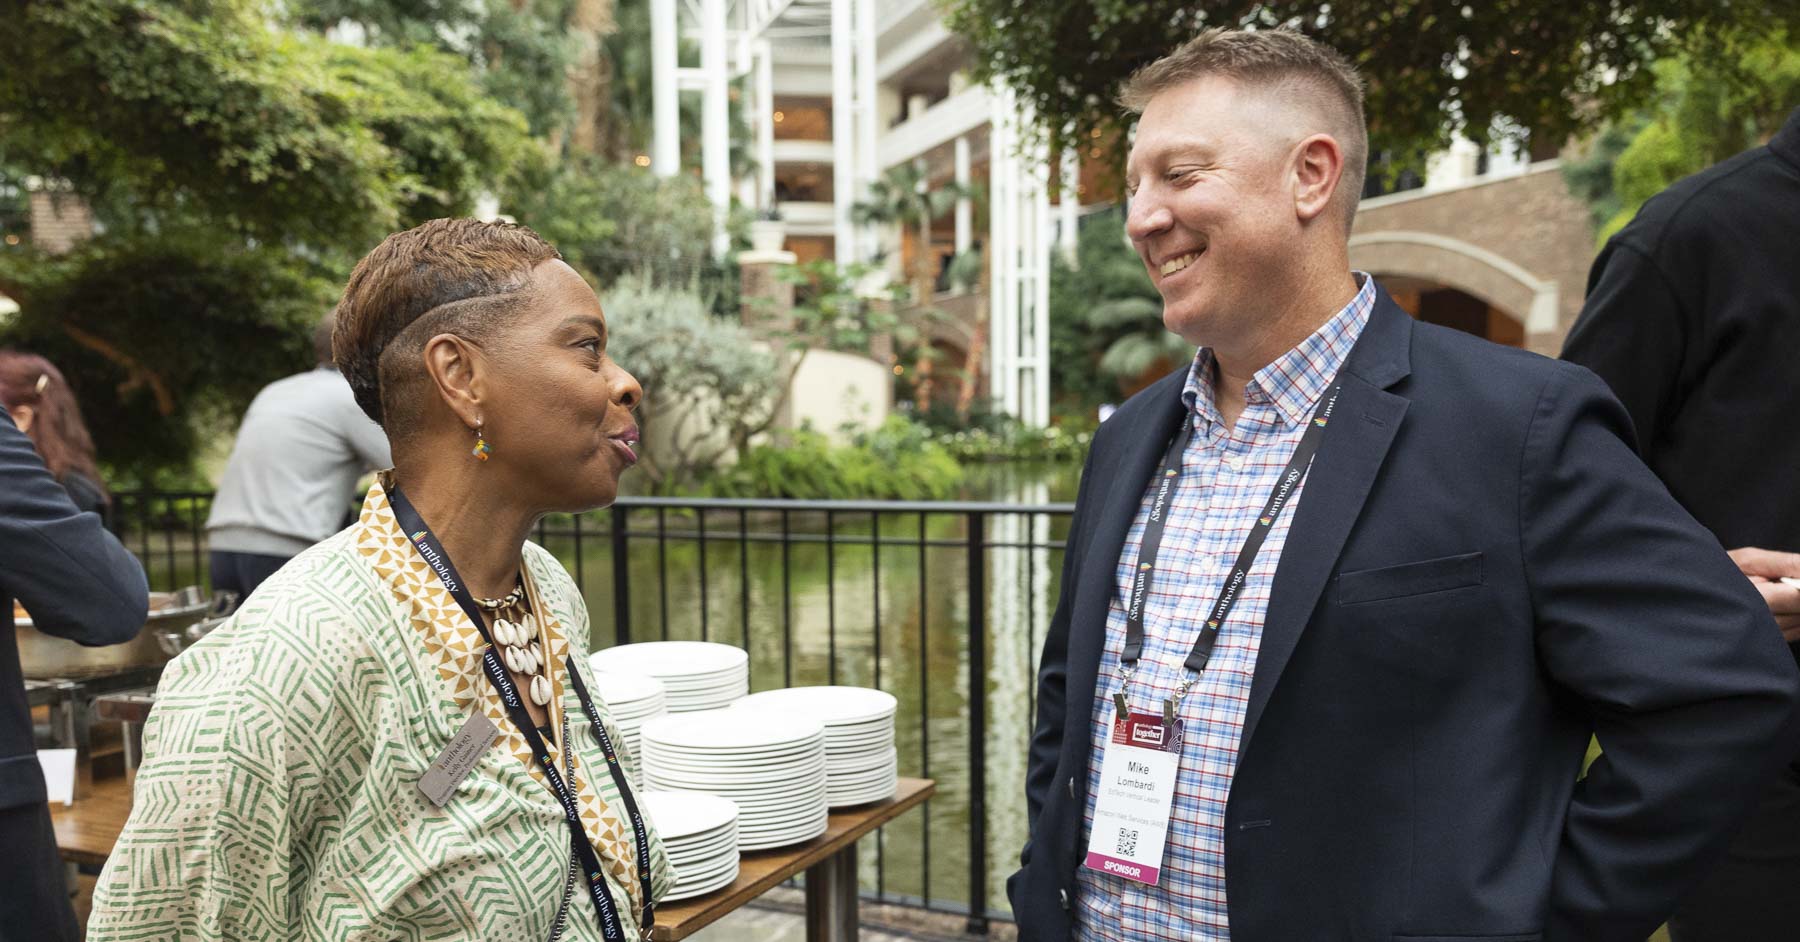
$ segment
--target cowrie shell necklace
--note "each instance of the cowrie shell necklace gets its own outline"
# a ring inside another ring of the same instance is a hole
[[[519,585],[505,597],[498,599],[476,598],[477,605],[495,615],[490,630],[493,643],[499,647],[502,661],[513,673],[530,678],[527,693],[534,705],[545,706],[551,701],[552,692],[536,616],[525,608],[523,586]]]

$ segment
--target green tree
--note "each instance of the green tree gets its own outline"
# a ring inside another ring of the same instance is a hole
[[[108,223],[157,224],[170,216],[194,218],[265,244],[305,245],[316,250],[364,248],[402,223],[469,209],[479,183],[514,163],[524,130],[519,114],[485,97],[458,60],[427,49],[361,49],[270,28],[249,0],[197,0],[181,4],[126,0],[71,0],[29,4],[7,16],[0,42],[0,160],[70,182],[77,193],[123,216]]]
[[[626,274],[639,275],[660,286],[688,286],[707,277],[718,267],[710,260],[714,213],[696,178],[685,174],[661,179],[647,170],[581,154],[525,174],[507,194],[505,204],[518,221],[531,226],[556,246],[570,263],[604,289]]]
[[[119,480],[146,482],[182,472],[203,441],[217,429],[230,426],[263,384],[312,365],[310,332],[335,293],[335,282],[319,277],[315,267],[280,249],[252,247],[214,233],[185,231],[149,240],[109,234],[87,241],[65,256],[0,256],[0,267],[22,302],[20,312],[0,333],[0,345],[35,350],[57,363],[74,387],[101,457]]]
[[[1193,348],[1163,327],[1161,298],[1126,238],[1122,214],[1117,210],[1088,216],[1079,229],[1076,266],[1069,266],[1059,253],[1052,260],[1050,299],[1052,386],[1063,409],[1091,416],[1098,404],[1119,401],[1126,391],[1125,385],[1159,364],[1175,365],[1192,355]]]
[[[1133,72],[1208,26],[1295,27],[1347,54],[1369,81],[1367,112],[1374,150],[1408,152],[1444,141],[1452,129],[1484,141],[1500,117],[1548,141],[1559,142],[1640,101],[1653,83],[1648,65],[1680,48],[1705,48],[1713,36],[1737,26],[1764,29],[1775,23],[1800,23],[1800,7],[1786,0],[1619,0],[1602,4],[1507,0],[1454,4],[1422,0],[1088,0],[946,0],[951,28],[966,37],[976,50],[978,77],[1003,80],[1033,108],[1043,132],[1060,144],[1087,147],[1092,130],[1118,129],[1121,114],[1113,103],[1120,85]]]
[[[924,304],[929,301],[937,275],[937,259],[932,252],[931,228],[934,222],[953,209],[957,201],[972,194],[971,188],[952,182],[933,185],[921,161],[898,164],[870,184],[867,199],[853,204],[852,215],[857,223],[908,226],[915,227],[915,250],[911,276],[914,303]]]
[[[1715,36],[1709,53],[1684,55],[1655,64],[1656,90],[1646,106],[1608,126],[1597,138],[1588,156],[1564,167],[1572,189],[1593,207],[1601,245],[1632,219],[1644,202],[1680,179],[1769,139],[1800,100],[1800,29],[1776,28]]]
[[[357,48],[280,27],[256,0],[67,0],[6,4],[0,18],[0,176],[15,180],[27,173],[57,181],[92,207],[106,234],[62,258],[26,245],[0,247],[0,289],[22,306],[0,342],[31,346],[57,359],[79,388],[103,459],[141,479],[186,468],[199,436],[236,417],[262,384],[310,364],[306,338],[354,260],[387,233],[433,217],[467,213],[478,194],[529,153],[522,116],[487,96],[464,60],[432,48]]]

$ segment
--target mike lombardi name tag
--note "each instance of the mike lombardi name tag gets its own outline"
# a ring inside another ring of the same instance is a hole
[[[498,734],[497,727],[484,715],[478,713],[470,717],[418,782],[417,787],[434,805],[441,807],[448,803],[459,784],[475,766]]]
[[[1115,719],[1102,763],[1101,777],[1084,867],[1148,885],[1157,885],[1172,808],[1172,796],[1178,769],[1183,733],[1180,721],[1167,726],[1160,715],[1133,712]]]

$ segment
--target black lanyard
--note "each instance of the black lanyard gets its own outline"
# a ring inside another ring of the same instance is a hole
[[[1274,523],[1305,476],[1319,448],[1323,433],[1342,388],[1341,384],[1332,386],[1311,417],[1295,450],[1245,542],[1186,659],[1185,667],[1196,675],[1204,671],[1222,627],[1237,602],[1254,561]],[[1152,501],[1126,612],[1126,639],[1120,658],[1126,674],[1115,699],[1121,716],[1129,712],[1126,690],[1145,642],[1143,610],[1154,581],[1165,530],[1169,504],[1181,473],[1183,458],[1194,432],[1193,415],[1184,411],[1182,428],[1169,446],[1159,466],[1157,490]],[[1191,678],[1164,706],[1165,722],[1173,722],[1175,708],[1191,683]]]
[[[485,621],[468,588],[461,581],[438,539],[396,485],[386,492],[398,523],[487,642],[482,661],[484,671],[500,696],[510,719],[525,737],[562,808],[571,833],[572,846],[583,867],[605,939],[609,942],[627,942],[597,853],[583,826],[575,793],[553,764],[541,734],[532,722],[516,685],[500,661]],[[588,717],[632,825],[637,845],[637,866],[644,904],[640,926],[646,933],[654,924],[647,830],[613,746],[571,657],[565,665],[582,707]],[[565,749],[572,750],[566,713],[561,720]]]

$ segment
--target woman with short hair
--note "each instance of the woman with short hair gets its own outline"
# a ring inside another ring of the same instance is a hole
[[[336,313],[335,356],[360,405],[388,434],[396,467],[378,477],[355,524],[286,564],[226,623],[169,665],[148,723],[131,818],[98,884],[89,939],[633,940],[651,921],[652,903],[672,884],[665,854],[628,787],[617,728],[585,679],[589,620],[580,592],[554,557],[525,538],[543,515],[610,505],[622,473],[636,462],[638,383],[607,355],[606,322],[597,296],[542,238],[522,226],[440,219],[388,238],[356,266]]]

